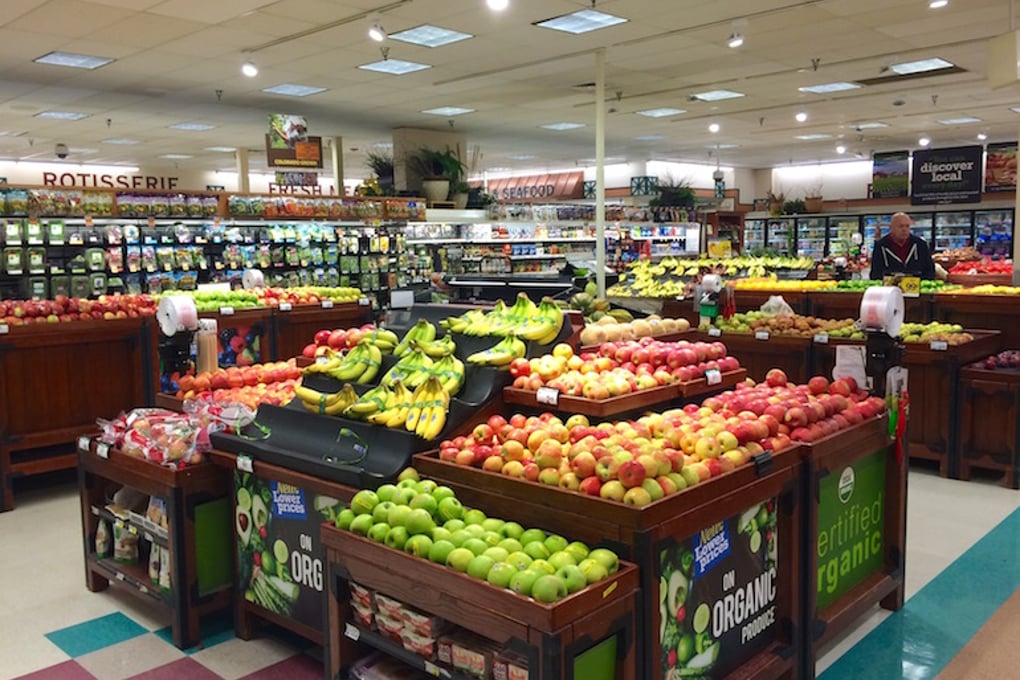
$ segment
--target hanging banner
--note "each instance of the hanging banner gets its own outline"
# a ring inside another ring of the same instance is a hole
[[[908,196],[910,161],[909,151],[895,151],[884,153],[874,153],[873,158],[872,198],[899,198]]]
[[[988,144],[986,148],[985,175],[985,192],[994,192],[1015,191],[1016,186],[1018,142],[1008,142],[1006,143]]]
[[[266,136],[267,164],[269,168],[279,168],[293,170],[316,170],[322,168],[322,148],[321,137],[307,136],[307,124],[304,117],[284,114],[269,114],[269,131]]]
[[[911,204],[918,205],[980,202],[982,177],[982,146],[970,146],[916,151],[913,155],[911,186]]]

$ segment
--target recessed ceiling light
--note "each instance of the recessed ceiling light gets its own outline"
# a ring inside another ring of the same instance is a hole
[[[635,140],[640,141],[658,141],[666,138],[665,136],[660,134],[648,134],[634,137]]]
[[[735,49],[741,47],[744,43],[744,38],[742,34],[738,33],[732,33],[727,42],[728,47]]]
[[[729,149],[738,148],[738,144],[726,143],[721,143],[719,144],[711,144],[706,146],[706,148],[713,149]]]
[[[241,71],[244,76],[251,78],[253,78],[257,76],[259,72],[257,65],[253,61],[249,59],[242,64]]]
[[[211,146],[206,148],[203,150],[214,152],[231,153],[236,151],[236,147],[224,146]]]
[[[261,90],[266,93],[285,96],[304,97],[309,96],[323,92],[327,90],[327,88],[288,83],[284,83]]]
[[[847,149],[846,150],[846,145],[840,144],[836,146],[836,153],[841,155],[845,153]]]
[[[708,127],[709,131],[714,134],[719,132],[721,126],[717,123],[713,122]]]
[[[33,60],[37,63],[92,70],[96,69],[115,61],[111,58],[56,51],[54,51]]]
[[[906,62],[890,66],[890,70],[899,75],[907,75],[952,68],[956,65],[939,57],[910,62]]]
[[[472,38],[471,34],[427,24],[389,35],[392,39],[432,48],[438,47]]]
[[[938,9],[946,7],[949,3],[949,0],[929,0],[928,4],[929,8],[934,9]]]
[[[509,4],[509,0],[487,0],[487,5],[491,10],[496,11],[502,11],[506,9]]]
[[[802,123],[807,121],[808,117],[806,112],[798,112],[795,116],[795,121]]]
[[[440,107],[421,111],[421,113],[443,116],[453,116],[462,115],[475,112],[476,109],[448,106],[446,107]]]
[[[861,88],[861,86],[855,83],[841,81],[817,85],[801,87],[797,89],[801,92],[819,94],[823,94]]]
[[[987,134],[986,134],[982,132],[977,134],[977,139],[981,141],[983,141],[987,139]]]
[[[639,115],[654,118],[667,117],[686,113],[686,111],[680,109],[665,107],[661,108],[657,108],[639,111],[635,112]]]
[[[586,9],[535,23],[534,25],[542,27],[561,31],[576,35],[613,26],[629,21],[625,18],[593,10]]]
[[[981,119],[970,116],[960,116],[962,117],[943,119],[938,120],[939,123],[945,125],[960,125],[981,122]]]
[[[508,158],[521,161],[524,160],[531,160],[537,157],[530,154],[515,154],[513,155],[509,155]]]
[[[98,152],[98,150],[93,148],[88,148],[70,147],[69,152],[74,154],[85,155],[93,154]]]
[[[888,124],[878,121],[868,121],[857,123],[852,125],[855,129],[860,130],[873,129],[884,128],[888,127]]]
[[[191,155],[183,154],[170,153],[166,154],[162,154],[158,158],[179,160],[184,159],[189,159],[193,157]]]
[[[100,141],[105,144],[118,145],[134,145],[139,143],[139,141],[135,139],[127,138],[109,138]]]
[[[89,117],[90,114],[78,112],[56,111],[43,111],[34,115],[34,117],[46,119],[63,120],[69,120],[74,121],[83,119]]]
[[[702,101],[711,102],[737,98],[746,96],[742,93],[726,90],[713,90],[691,95],[691,98]]]
[[[806,141],[813,141],[826,139],[830,139],[833,135],[821,133],[814,133],[812,134],[796,135],[795,139]]]
[[[215,128],[216,126],[209,124],[186,122],[182,122],[167,126],[170,128],[185,131],[207,131]]]
[[[585,127],[585,124],[564,122],[562,123],[558,123],[542,125],[539,127],[546,129],[560,131],[576,129]]]
[[[931,142],[930,138],[926,136],[922,136],[918,141],[918,143],[921,147],[925,147],[929,146]]]
[[[396,59],[387,59],[357,66],[358,69],[372,71],[394,75],[402,75],[431,68],[430,65]]]

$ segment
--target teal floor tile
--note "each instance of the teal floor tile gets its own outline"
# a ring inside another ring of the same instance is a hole
[[[182,651],[189,655],[193,654],[204,649],[208,649],[235,638],[233,621],[230,616],[212,616],[203,618],[200,624],[200,644]],[[157,636],[173,646],[172,627],[166,627],[153,632]]]
[[[121,613],[118,612],[48,633],[45,637],[73,659],[134,638],[147,633],[147,629]]]

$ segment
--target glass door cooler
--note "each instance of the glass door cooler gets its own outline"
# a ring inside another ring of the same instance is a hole
[[[943,252],[949,250],[964,248],[973,245],[973,213],[969,211],[951,212],[937,213],[935,220],[934,245],[933,252]]]
[[[860,232],[861,221],[859,216],[835,216],[828,218],[828,255],[834,257],[847,256],[852,243],[852,235]]]
[[[797,256],[809,257],[817,260],[824,257],[826,246],[826,220],[822,217],[802,217],[796,219],[797,235]]]
[[[927,241],[930,249],[934,243],[933,222],[933,215],[930,213],[922,213],[918,214],[911,214],[911,218],[915,221],[911,229],[911,234]]]
[[[874,250],[875,242],[888,233],[891,218],[891,214],[879,214],[875,215],[865,215],[863,219],[863,242],[862,247],[864,252],[870,257]]]
[[[781,255],[789,255],[791,252],[791,245],[795,231],[794,221],[793,218],[770,218],[767,222],[767,231],[766,235],[767,247],[776,251]]]
[[[1014,214],[1012,210],[997,210],[995,211],[977,211],[974,215],[975,248],[984,256],[995,258],[1012,258],[1012,239]]]
[[[745,252],[750,252],[761,249],[765,247],[765,243],[766,221],[761,219],[746,219],[744,225],[743,243]]]

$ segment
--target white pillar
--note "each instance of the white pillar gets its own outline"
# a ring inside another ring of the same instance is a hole
[[[1012,256],[1014,264],[1012,279],[1012,285],[1016,286],[1020,285],[1020,265],[1016,264],[1020,255],[1020,240],[1016,225],[1018,217],[1020,217],[1020,186],[1015,192],[1015,200],[1013,221],[1012,242]]]
[[[250,193],[249,164],[249,153],[247,148],[238,148],[235,153],[236,168],[237,176],[237,188],[239,193]]]
[[[596,49],[596,96],[595,100],[596,114],[595,132],[596,140],[596,275],[598,297],[606,297],[606,278],[605,274],[606,262],[605,221],[605,139],[606,135],[605,74],[605,48]]]
[[[335,191],[339,195],[345,195],[344,180],[343,147],[343,137],[331,137],[330,152],[329,156]]]

